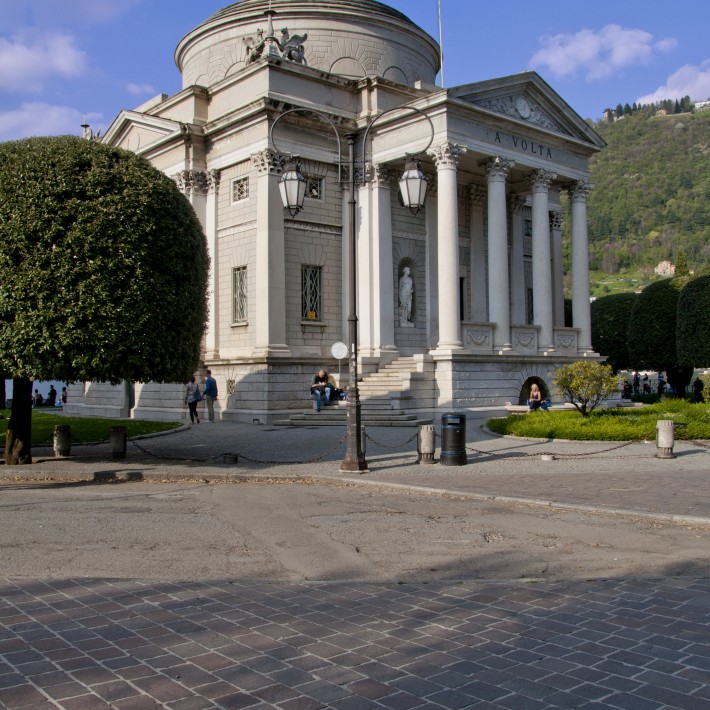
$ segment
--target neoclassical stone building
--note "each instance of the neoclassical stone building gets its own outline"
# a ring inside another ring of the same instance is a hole
[[[174,55],[184,86],[175,96],[160,95],[134,110],[120,112],[102,141],[140,153],[177,181],[203,223],[211,254],[210,319],[204,342],[204,362],[219,380],[221,418],[268,422],[308,405],[308,383],[313,372],[323,366],[338,373],[331,345],[347,339],[347,287],[350,270],[347,184],[338,183],[339,162],[348,170],[348,155],[339,155],[336,138],[355,133],[357,269],[360,367],[363,399],[386,363],[403,373],[392,401],[415,410],[441,411],[516,402],[532,377],[547,382],[558,365],[594,355],[591,348],[587,234],[588,161],[604,142],[534,71],[445,89],[434,85],[440,57],[437,43],[401,13],[375,0],[242,0],[216,13],[182,39]],[[139,383],[128,387],[89,384],[72,386],[70,410],[173,419],[182,412],[182,385]],[[414,216],[403,206],[396,186],[408,156],[427,150],[419,158],[430,183],[424,209]],[[278,184],[287,157],[297,155],[307,184],[304,208],[294,217],[283,209]],[[573,322],[565,326],[560,195],[566,191],[570,199]],[[407,268],[413,290],[407,308],[400,310],[400,282]],[[368,125],[387,110],[382,118],[363,140]]]

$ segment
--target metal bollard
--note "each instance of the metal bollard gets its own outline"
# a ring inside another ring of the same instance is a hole
[[[433,425],[421,425],[419,431],[417,447],[418,458],[417,462],[421,464],[435,464],[436,462],[434,457],[436,445],[435,441],[436,437],[435,428]]]
[[[117,426],[111,428],[109,431],[109,440],[112,458],[118,459],[125,458],[126,456],[127,435],[125,426]]]
[[[674,443],[674,424],[673,420],[658,420],[656,428],[656,439],[657,451],[654,457],[662,459],[669,459],[677,457],[673,454]]]
[[[71,450],[71,427],[68,425],[55,425],[53,437],[53,445],[55,457],[66,457],[70,456]]]
[[[442,439],[440,461],[441,465],[465,465],[467,462],[467,455],[465,447],[466,427],[466,415],[458,413],[447,413],[442,416]]]

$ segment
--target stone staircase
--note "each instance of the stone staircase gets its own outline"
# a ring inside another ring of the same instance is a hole
[[[433,422],[431,418],[415,413],[408,413],[406,409],[433,409],[433,365],[421,356],[398,358],[376,372],[364,377],[359,384],[362,422],[364,426],[397,427],[416,427]],[[290,415],[288,419],[274,421],[275,426],[344,426],[346,422],[347,403],[342,400],[327,407],[323,407],[320,412],[310,409]]]

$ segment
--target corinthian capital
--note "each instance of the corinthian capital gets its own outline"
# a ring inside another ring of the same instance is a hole
[[[481,164],[486,170],[489,180],[505,180],[510,170],[516,163],[498,156],[495,157],[481,161]]]
[[[474,184],[470,184],[469,187],[469,200],[472,206],[477,207],[484,205],[487,194],[486,189],[482,186]]]
[[[446,168],[456,168],[460,159],[467,151],[466,147],[450,142],[446,142],[427,152],[433,159],[436,165],[437,169]]]
[[[368,163],[367,168],[367,175],[368,181],[376,187],[390,188],[392,179],[392,173],[387,165],[379,163]]]
[[[267,173],[277,175],[281,174],[284,160],[283,156],[270,150],[266,149],[256,153],[251,154],[250,158],[254,166],[259,174]]]
[[[528,180],[534,192],[549,192],[552,181],[557,177],[556,173],[542,169],[534,171],[531,175],[528,176]]]
[[[570,199],[574,201],[586,201],[590,193],[594,186],[588,180],[583,180],[573,183],[568,189]]]
[[[216,192],[219,187],[221,176],[221,171],[216,169],[212,169],[207,171],[206,176],[207,184],[207,188],[208,192]]]
[[[563,220],[564,219],[562,213],[559,211],[554,210],[549,212],[550,229],[556,230],[560,230],[562,228]]]

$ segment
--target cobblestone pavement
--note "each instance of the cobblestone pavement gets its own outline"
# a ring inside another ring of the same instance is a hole
[[[180,584],[146,580],[43,580],[15,578],[0,581],[0,708],[132,709],[253,708],[522,708],[617,708],[703,710],[710,707],[710,578],[698,578],[584,580],[550,584],[451,582],[421,584],[323,583],[267,583],[244,580],[219,580]],[[411,429],[372,429],[367,438],[369,473],[360,477],[338,473],[343,431],[339,428],[297,429],[218,423],[130,444],[126,460],[113,461],[106,447],[75,447],[76,458],[59,461],[41,458],[32,467],[1,467],[0,479],[106,479],[115,476],[163,480],[309,476],[350,480],[365,485],[421,487],[447,494],[490,497],[652,516],[710,524],[709,452],[700,445],[679,443],[675,460],[658,460],[652,443],[612,449],[614,444],[520,441],[487,437],[476,422],[469,422],[467,466],[418,466]],[[238,455],[238,463],[225,463],[224,454]],[[540,455],[554,453],[552,462]]]
[[[111,580],[4,581],[0,587],[0,706],[7,708],[125,709],[160,708],[183,710],[201,708],[337,708],[342,709],[409,708],[618,708],[703,710],[710,706],[710,580],[603,580],[548,585],[436,583],[423,586],[355,583],[270,584],[241,582],[203,582],[189,585]]]

